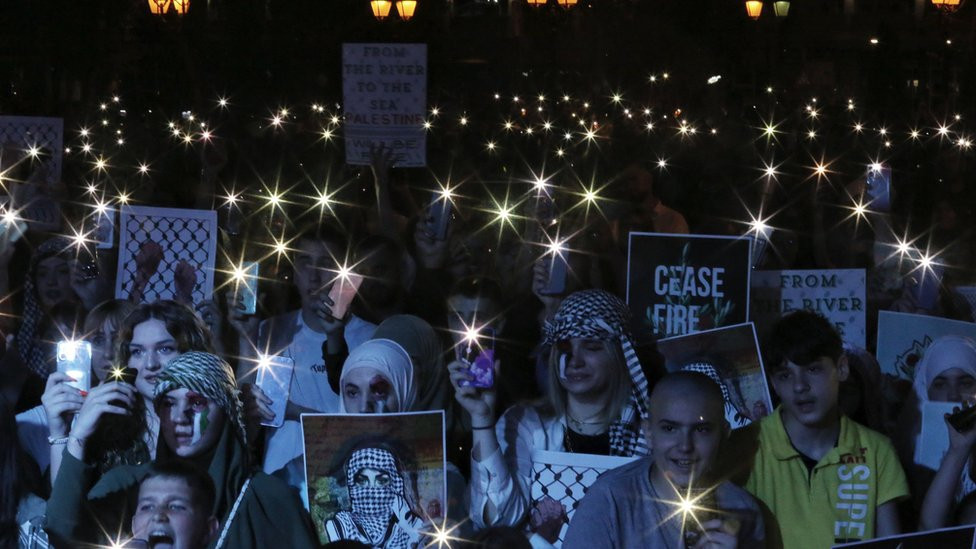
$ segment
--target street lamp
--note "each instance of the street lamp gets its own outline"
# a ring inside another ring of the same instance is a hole
[[[182,15],[186,14],[190,6],[190,0],[173,0],[173,8],[177,14]]]
[[[389,14],[393,3],[389,0],[371,0],[370,3],[374,17],[378,20],[384,20]]]
[[[396,5],[397,11],[400,17],[403,21],[407,21],[413,17],[416,8],[417,0],[397,0]]]
[[[185,15],[190,7],[190,0],[148,0],[150,12],[155,15],[165,15],[170,12],[171,9],[179,15]]]
[[[786,0],[779,0],[774,3],[774,12],[777,17],[784,17],[788,16],[790,5],[790,1]]]
[[[748,16],[754,20],[756,20],[760,17],[762,10],[763,6],[763,2],[758,0],[748,0],[745,4]]]
[[[567,9],[572,7],[576,5],[578,0],[557,0],[557,2],[560,7],[567,8]]]
[[[931,0],[932,3],[936,8],[945,13],[953,13],[958,10],[961,6],[963,0]]]
[[[527,4],[531,6],[542,6],[546,4],[547,0],[526,0]]]

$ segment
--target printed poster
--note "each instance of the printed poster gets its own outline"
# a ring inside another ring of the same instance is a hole
[[[917,533],[905,534],[864,541],[834,545],[834,549],[936,549],[976,549],[976,526],[970,526],[953,527]]]
[[[383,43],[344,43],[343,48],[343,96],[346,162],[351,165],[370,165],[370,145],[382,143],[394,150],[396,167],[421,167],[426,165],[426,131],[423,126],[426,120],[427,74],[427,44]]]
[[[745,426],[769,414],[773,408],[755,329],[752,322],[659,340],[657,344],[658,351],[664,356],[666,368],[670,372],[684,370],[697,371],[709,376],[720,385],[725,399],[725,414],[730,426],[734,429]]]
[[[61,230],[62,220],[60,203],[68,198],[66,188],[61,179],[63,154],[63,119],[50,117],[10,116],[0,116],[0,170],[7,172],[7,178],[16,182],[9,183],[7,191],[12,195],[13,203],[31,230],[55,232]]]
[[[536,450],[532,453],[533,472],[531,486],[531,506],[533,518],[530,522],[529,529],[533,530],[533,523],[539,520],[561,520],[562,524],[557,538],[547,540],[557,548],[561,547],[570,522],[580,502],[588,489],[604,472],[640,458],[634,457],[604,456],[574,453]]]
[[[151,302],[161,299],[174,299],[196,305],[210,299],[213,293],[217,238],[217,217],[215,211],[129,206],[121,206],[119,229],[119,252],[115,296],[120,299],[131,299],[137,302]]]
[[[746,237],[683,235],[631,232],[629,238],[627,300],[636,322],[635,330],[638,341],[645,341],[651,333],[655,339],[680,335],[747,322],[749,318],[750,281],[752,238]]]
[[[444,414],[440,410],[432,412],[413,412],[389,414],[301,414],[307,491],[305,504],[311,515],[321,542],[325,544],[340,539],[352,539],[373,546],[381,546],[384,539],[392,546],[401,547],[396,543],[417,541],[418,532],[433,523],[440,523],[447,514]]]
[[[774,270],[753,272],[751,282],[752,289],[751,304],[752,318],[761,334],[765,334],[780,317],[794,310],[806,310],[818,312],[830,321],[840,333],[844,341],[860,348],[865,348],[866,336],[866,308],[865,271],[861,269],[844,269],[840,270]]]
[[[915,446],[914,463],[926,467],[934,471],[938,470],[944,456],[948,450],[949,444],[948,428],[945,422],[944,414],[951,414],[954,408],[959,407],[960,403],[931,401],[922,403],[921,430],[921,442]]]
[[[944,335],[952,335],[965,336],[976,340],[976,323],[965,322],[930,316],[886,311],[880,311],[878,325],[877,359],[881,367],[881,372],[912,381],[914,377],[915,367],[920,360],[926,348],[936,339]]]

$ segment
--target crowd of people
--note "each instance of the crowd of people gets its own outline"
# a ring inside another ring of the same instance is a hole
[[[974,522],[976,429],[946,423],[950,444],[937,471],[918,467],[913,460],[923,402],[946,401],[965,407],[976,397],[976,342],[960,336],[934,340],[917,366],[913,389],[882,373],[871,351],[847,346],[831,324],[813,311],[784,315],[761,344],[765,371],[776,406],[767,417],[732,431],[722,386],[701,370],[667,373],[652,341],[639,336],[623,296],[629,231],[684,233],[696,228],[656,197],[651,172],[639,162],[625,167],[610,188],[616,204],[600,216],[561,206],[558,189],[541,189],[519,218],[520,238],[507,238],[477,213],[455,208],[442,235],[433,224],[433,209],[396,198],[389,177],[391,155],[379,149],[373,163],[377,200],[355,229],[326,220],[289,230],[286,262],[272,254],[263,260],[263,277],[254,314],[242,304],[239,284],[218,284],[212,303],[192,303],[174,289],[175,299],[140,304],[141,290],[113,297],[110,268],[88,277],[82,246],[61,236],[6,231],[0,240],[0,268],[9,282],[2,363],[0,545],[75,547],[96,544],[141,547],[320,547],[320,530],[333,547],[550,547],[567,521],[567,510],[554,501],[532,502],[533,450],[636,458],[598,479],[578,506],[562,543],[564,547],[825,548],[837,543]],[[301,417],[305,413],[383,413],[444,410],[448,496],[441,519],[412,501],[415,481],[393,441],[367,440],[347,449],[338,474],[352,505],[318,526],[303,505],[307,498]],[[941,280],[940,300],[919,304],[911,282],[891,288],[859,254],[837,253],[825,267],[868,267],[871,320],[881,308],[966,319],[950,289],[974,278],[972,234],[961,229],[949,238],[959,252]],[[265,354],[287,357],[295,364],[287,404],[278,403],[255,383],[255,367]],[[78,389],[78,374],[58,371],[58,341],[85,340],[91,344],[90,389]],[[490,330],[494,337],[493,384],[478,383],[465,350],[473,329]],[[821,226],[792,249],[774,238],[764,265],[786,269],[797,264],[797,249],[828,250],[822,219]],[[555,260],[540,245],[558,229],[568,240],[566,283],[554,290],[549,283]],[[329,291],[348,266],[364,279],[346,314],[333,314],[337,304]],[[229,257],[248,247],[222,233],[220,243]]]

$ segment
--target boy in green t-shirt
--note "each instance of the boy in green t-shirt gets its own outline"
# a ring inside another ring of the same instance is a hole
[[[739,462],[750,466],[745,488],[762,501],[771,513],[767,542],[774,548],[781,537],[783,545],[791,549],[822,549],[838,543],[863,540],[900,533],[896,501],[909,495],[905,476],[888,438],[845,417],[839,409],[839,388],[850,372],[840,336],[826,319],[814,312],[798,311],[781,318],[773,328],[764,351],[765,364],[773,389],[782,402],[775,412],[758,423],[737,431],[733,437],[733,445],[755,455]]]

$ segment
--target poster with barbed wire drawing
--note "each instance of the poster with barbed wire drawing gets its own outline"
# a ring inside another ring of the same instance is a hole
[[[927,347],[935,340],[942,336],[950,335],[965,336],[976,341],[976,323],[952,320],[938,317],[885,311],[880,311],[878,320],[877,351],[876,356],[883,373],[911,381],[914,377],[916,366],[922,358]]]
[[[754,325],[750,322],[742,324],[659,340],[657,344],[658,351],[664,356],[666,369],[670,372],[684,370],[696,371],[707,375],[720,385],[725,401],[725,416],[733,429],[745,426],[769,414],[773,407]]]
[[[216,211],[130,206],[122,206],[120,210],[118,262],[115,295],[119,299],[126,299],[141,303],[164,299],[172,299],[195,305],[210,299],[213,293],[218,229]]]
[[[344,539],[354,540],[374,547],[412,547],[415,542],[424,547],[421,537],[435,526],[441,526],[447,516],[446,455],[443,411],[409,412],[385,414],[301,414],[306,482],[305,501],[322,544]]]
[[[749,321],[749,310],[752,238],[746,236],[683,235],[631,232],[629,238],[626,298],[635,320],[634,330],[638,341],[676,336]]]
[[[533,469],[530,488],[531,496],[530,517],[528,527],[529,531],[536,532],[555,547],[560,548],[576,509],[590,487],[606,471],[632,462],[640,458],[597,455],[539,450],[535,450],[532,454]],[[559,528],[547,528],[545,523],[562,524]]]
[[[834,545],[832,549],[929,549],[933,548],[946,549],[976,549],[976,526],[968,525],[969,526],[952,527],[922,532],[883,537],[870,540]]]

